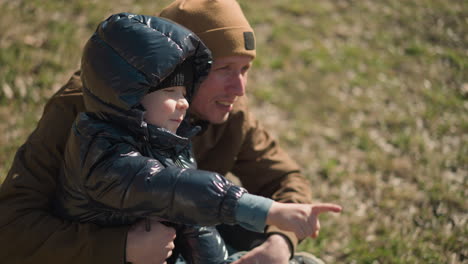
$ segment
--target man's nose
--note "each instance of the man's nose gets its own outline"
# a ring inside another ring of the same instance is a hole
[[[231,78],[230,82],[227,88],[228,92],[233,95],[238,96],[242,96],[245,94],[246,80],[246,76],[242,74],[237,74]]]

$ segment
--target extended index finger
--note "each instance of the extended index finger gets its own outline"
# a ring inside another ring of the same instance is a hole
[[[312,209],[312,213],[317,214],[323,213],[326,212],[333,212],[337,213],[342,211],[342,207],[336,204],[328,203],[320,203],[318,204],[314,204]]]

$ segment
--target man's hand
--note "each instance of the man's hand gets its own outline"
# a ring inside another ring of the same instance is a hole
[[[126,250],[126,261],[135,264],[165,264],[168,257],[170,257],[174,248],[174,240],[176,236],[176,232],[174,228],[166,226],[155,220],[151,220],[151,229],[147,232],[145,221],[141,221],[133,225],[128,232]]]
[[[320,228],[320,223],[318,217],[319,214],[326,212],[341,212],[341,207],[338,205],[325,203],[313,204],[291,204],[274,202],[271,207],[267,217],[267,224],[276,226],[284,230],[294,232],[299,239],[303,239],[309,236],[313,238],[317,238]]]
[[[264,243],[248,252],[247,254],[243,256],[238,260],[231,264],[260,264],[264,263],[273,264],[287,264],[291,254],[288,243],[281,235],[273,234],[267,238]]]

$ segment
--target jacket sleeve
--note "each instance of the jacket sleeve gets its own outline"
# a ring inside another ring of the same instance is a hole
[[[0,259],[5,263],[97,263],[124,263],[124,256],[127,227],[111,228],[102,228],[92,224],[77,224],[54,217],[51,212],[51,204],[54,196],[59,166],[66,138],[77,111],[82,107],[81,96],[76,93],[69,91],[67,96],[55,96],[50,100],[36,129],[21,148],[17,152],[11,168],[0,190]],[[76,74],[62,92],[77,84],[80,75]]]
[[[244,110],[245,118],[243,131],[246,131],[241,150],[238,155],[236,162],[232,171],[241,181],[243,185],[250,193],[271,198],[276,201],[287,203],[311,203],[311,184],[307,178],[301,174],[299,165],[294,161],[287,154],[269,134],[249,112]],[[278,233],[287,237],[291,243],[292,250],[295,250],[298,240],[294,233],[281,230],[274,226],[267,226],[266,233]]]
[[[106,212],[110,209],[134,217],[156,216],[175,223],[204,225],[214,225],[222,223],[231,224],[236,224],[235,211],[239,198],[246,192],[243,188],[233,185],[230,181],[216,173],[200,170],[183,168],[172,166],[164,168],[158,160],[143,156],[130,144],[123,142],[119,143],[104,137],[92,140],[93,142],[85,156],[81,178],[83,189],[87,192],[86,196],[91,200],[89,210],[101,211]]]

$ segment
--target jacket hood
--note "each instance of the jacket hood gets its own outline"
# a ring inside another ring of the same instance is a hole
[[[103,116],[110,114],[121,116],[127,116],[135,121],[139,122],[142,117],[142,112],[139,107],[141,99],[148,91],[152,87],[158,86],[163,80],[171,74],[178,65],[187,60],[193,61],[194,71],[194,86],[187,87],[188,101],[192,97],[200,83],[208,73],[212,63],[211,53],[199,38],[192,32],[181,26],[163,18],[125,13],[120,13],[111,16],[106,20],[99,24],[95,32],[85,45],[81,65],[81,77],[83,84],[84,100],[87,111]]]

